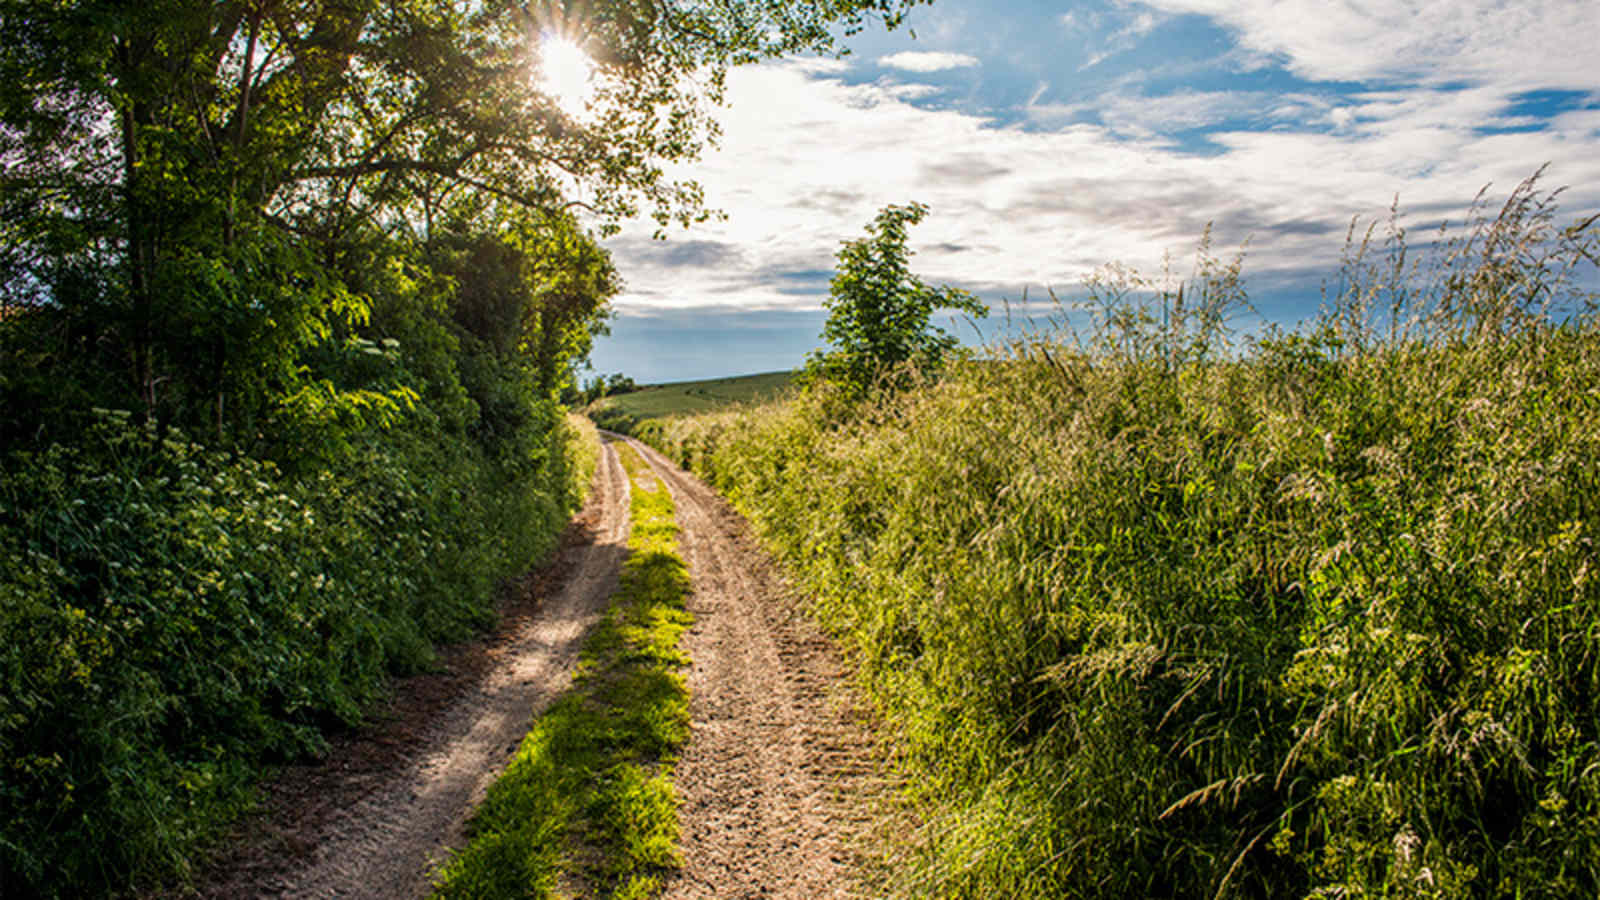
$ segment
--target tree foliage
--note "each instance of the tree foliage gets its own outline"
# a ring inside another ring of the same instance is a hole
[[[924,219],[928,208],[918,202],[904,206],[891,205],[884,208],[867,228],[868,237],[847,241],[838,254],[838,268],[824,304],[830,314],[821,336],[837,348],[831,352],[814,354],[808,366],[813,375],[831,379],[860,394],[907,363],[935,368],[958,343],[954,337],[929,323],[931,315],[939,309],[956,310],[975,317],[984,317],[988,310],[971,293],[949,286],[931,287],[910,272],[907,230]]]
[[[781,53],[835,50],[835,37],[877,17],[892,25],[915,0],[766,0],[759,2],[458,3],[447,0],[224,0],[154,0],[150,2],[3,0],[0,11],[0,156],[5,166],[0,264],[7,304],[59,308],[69,340],[57,353],[98,356],[98,365],[117,373],[139,414],[164,421],[205,416],[220,436],[250,416],[229,400],[302,391],[298,353],[363,322],[367,299],[328,274],[328,260],[367,230],[428,236],[436,220],[464,202],[478,215],[587,208],[603,230],[644,209],[663,224],[704,218],[699,187],[667,177],[663,165],[692,158],[715,132],[710,115],[729,66]],[[575,41],[597,62],[596,96],[587,114],[566,113],[535,76],[548,34]]]

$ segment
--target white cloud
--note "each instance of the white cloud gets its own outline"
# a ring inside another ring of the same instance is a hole
[[[926,99],[944,92],[943,88],[933,85],[913,83],[909,84],[901,84],[887,83],[882,86],[891,95],[901,99],[912,100]]]
[[[1148,34],[1164,21],[1166,17],[1160,16],[1149,10],[1141,10],[1126,25],[1112,36],[1113,41],[1120,38],[1138,38]]]
[[[1400,0],[1348,0],[1339,4],[1319,0],[1147,0],[1151,5],[1173,13],[1205,14],[1238,33],[1242,45],[1253,51],[1284,56],[1292,72],[1309,79],[1363,81],[1398,78],[1429,84],[1492,81],[1510,89],[1563,88],[1590,90],[1596,86],[1594,48],[1600,45],[1600,17],[1593,0]]]
[[[1085,63],[1079,67],[1080,72],[1093,67],[1105,60],[1135,47],[1149,34],[1170,18],[1149,8],[1143,8],[1136,5],[1125,8],[1122,25],[1107,35],[1093,37],[1094,49]],[[1096,30],[1103,20],[1097,16],[1091,20]],[[1064,24],[1073,25],[1075,21],[1063,20]]]
[[[932,51],[905,51],[881,57],[878,61],[880,66],[913,72],[926,73],[979,66],[980,62],[976,57],[966,54]]]
[[[1485,135],[1474,129],[1504,110],[1505,94],[1492,88],[1373,91],[1345,98],[1297,94],[1190,93],[1167,97],[1112,97],[1101,108],[1107,125],[1072,124],[1081,107],[1060,107],[1058,119],[1010,128],[960,110],[919,108],[891,83],[849,85],[842,79],[787,62],[731,72],[722,146],[689,171],[729,218],[669,240],[700,243],[676,254],[643,245],[644,224],[611,244],[629,289],[618,306],[637,309],[729,303],[748,308],[815,308],[841,240],[856,237],[881,206],[915,200],[930,204],[931,216],[911,233],[916,269],[930,280],[979,286],[992,303],[1049,286],[1069,290],[1097,266],[1115,260],[1155,269],[1166,252],[1185,255],[1210,221],[1221,249],[1253,234],[1246,273],[1264,280],[1334,264],[1351,215],[1383,215],[1393,198],[1429,217],[1464,208],[1485,182],[1503,193],[1545,161],[1552,161],[1548,185],[1571,184],[1562,206],[1573,213],[1600,208],[1599,110],[1580,110],[1552,117],[1543,132]],[[1222,121],[1249,112],[1276,122],[1272,130],[1211,133],[1221,152],[1203,157],[1179,152],[1160,132]]]
[[[1107,126],[1117,132],[1154,138],[1168,131],[1199,128],[1223,122],[1229,119],[1261,113],[1264,101],[1261,95],[1236,92],[1207,92],[1182,91],[1152,98],[1117,96],[1110,97],[1096,105]]]
[[[797,71],[808,74],[825,75],[835,75],[849,72],[853,67],[851,61],[844,59],[821,57],[793,59],[787,63]]]

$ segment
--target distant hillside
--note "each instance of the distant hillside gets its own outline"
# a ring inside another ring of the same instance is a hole
[[[604,427],[626,431],[641,421],[699,414],[734,405],[775,399],[789,390],[794,376],[793,372],[784,371],[706,380],[678,382],[644,387],[636,391],[604,398],[590,405],[584,412]]]

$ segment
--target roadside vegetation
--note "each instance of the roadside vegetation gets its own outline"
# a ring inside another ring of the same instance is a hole
[[[693,619],[684,607],[690,579],[677,547],[677,528],[672,497],[635,450],[622,443],[617,448],[630,477],[631,554],[624,563],[614,601],[588,641],[571,689],[538,716],[506,772],[492,787],[470,825],[471,841],[441,870],[436,898],[550,897],[567,894],[578,884],[578,895],[638,900],[655,894],[661,874],[679,866],[677,804],[672,778],[676,754],[689,735],[689,693],[680,669],[689,662],[677,643]]]
[[[1028,338],[935,376],[899,368],[864,394],[823,380],[786,403],[667,421],[652,439],[728,494],[815,595],[815,614],[850,646],[892,733],[917,828],[909,846],[894,849],[885,890],[906,897],[1594,897],[1600,889],[1600,308],[1596,302],[1596,217],[1563,228],[1551,200],[1530,180],[1504,203],[1420,245],[1397,226],[1353,237],[1322,317],[1297,331],[1229,337],[1229,314],[1247,301],[1239,264],[1202,251],[1193,278],[1175,285],[1112,269],[1090,286],[1091,329]]]
[[[498,580],[522,573],[549,551],[578,501],[593,453],[518,356],[483,350],[447,316],[414,309],[411,328],[378,313],[346,343],[347,389],[369,378],[413,395],[384,422],[351,412],[284,421],[280,430],[232,435],[220,445],[207,427],[155,422],[124,409],[82,410],[61,402],[60,385],[93,360],[35,352],[60,322],[54,314],[32,313],[6,324],[6,347],[39,367],[4,373],[8,426],[37,415],[45,440],[10,445],[0,475],[0,684],[0,879],[19,896],[84,896],[187,869],[208,838],[246,805],[260,765],[320,752],[326,731],[356,723],[384,688],[387,675],[429,666],[434,642],[458,639],[491,622]],[[383,345],[404,334],[409,352]]]
[[[932,287],[911,272],[909,262],[912,254],[907,245],[909,228],[925,219],[928,209],[920,203],[886,206],[867,227],[866,237],[846,241],[838,254],[838,266],[823,306],[830,312],[821,335],[833,348],[810,355],[801,380],[805,383],[826,382],[848,399],[860,399],[874,392],[903,387],[913,372],[935,375],[958,347],[958,339],[931,324],[932,313],[944,309],[981,319],[988,309],[969,292],[948,286]]]

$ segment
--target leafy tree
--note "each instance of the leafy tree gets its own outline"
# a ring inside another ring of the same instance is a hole
[[[483,216],[456,222],[432,240],[429,254],[433,269],[457,282],[452,311],[457,328],[487,349],[504,355],[517,354],[527,358],[541,393],[553,393],[571,378],[572,367],[585,359],[608,314],[608,301],[621,287],[609,254],[566,213],[546,215],[504,209],[501,223],[486,228]]]
[[[569,217],[563,217],[564,226],[541,230],[535,243],[523,245],[534,261],[537,286],[534,305],[519,349],[533,361],[540,390],[549,394],[576,380],[578,367],[586,364],[596,336],[607,333],[608,303],[623,285],[608,254]]]
[[[323,275],[340,242],[363,229],[430,223],[462,196],[544,211],[584,206],[605,229],[643,209],[664,225],[705,216],[699,187],[667,177],[664,164],[694,157],[716,128],[709,115],[729,66],[789,52],[835,50],[836,35],[860,28],[869,17],[894,25],[916,0],[736,0],[569,3],[337,0],[0,0],[0,156],[5,168],[0,204],[0,292],[7,304],[54,307],[63,320],[51,358],[91,360],[90,367],[118,373],[127,398],[145,417],[214,420],[219,435],[239,418],[228,398],[257,402],[299,390],[301,352],[364,320],[367,299]],[[598,90],[588,113],[569,115],[536,77],[546,34],[578,43],[596,61]]]
[[[838,254],[838,269],[830,284],[830,294],[824,305],[830,313],[821,336],[835,346],[834,351],[814,353],[807,368],[812,375],[837,382],[858,395],[884,377],[891,378],[907,364],[936,368],[957,344],[956,338],[929,323],[931,313],[945,308],[982,318],[988,311],[971,293],[949,286],[931,287],[910,272],[907,229],[923,220],[928,208],[920,203],[886,206],[867,228],[868,237],[847,241]]]
[[[425,252],[427,268],[450,283],[449,326],[458,349],[457,369],[463,388],[477,410],[469,431],[493,444],[499,435],[520,433],[525,422],[538,417],[537,404],[554,401],[589,351],[594,336],[604,325],[609,301],[621,285],[607,252],[567,214],[541,215],[515,209],[502,209],[499,223],[486,216],[453,221],[436,231]]]
[[[633,378],[620,372],[608,375],[598,374],[586,381],[582,388],[573,390],[572,399],[575,404],[591,404],[602,398],[637,391],[639,387]]]

